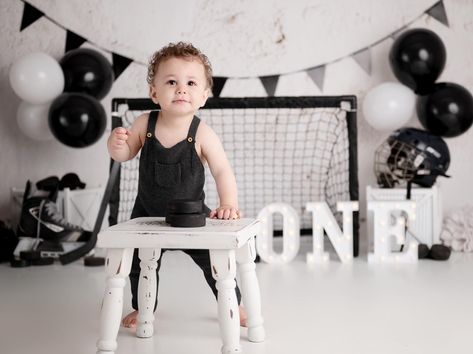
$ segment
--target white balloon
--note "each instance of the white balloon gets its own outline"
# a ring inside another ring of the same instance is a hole
[[[37,105],[38,104],[33,104],[23,101],[19,106],[17,112],[17,123],[20,129],[24,134],[32,139],[40,141],[45,141],[52,140],[54,137],[49,128],[48,119],[50,103]]]
[[[10,83],[13,90],[22,100],[35,104],[40,104],[50,102],[62,92],[64,88],[64,74],[61,67],[57,61],[46,53],[40,52],[35,52],[26,55],[17,60],[10,68],[9,77]]]
[[[407,87],[401,84],[393,82],[385,82],[371,89],[366,95],[363,101],[362,109],[365,120],[374,128],[381,131],[392,131],[400,128],[407,123],[414,113],[415,103],[415,95],[413,91]]]

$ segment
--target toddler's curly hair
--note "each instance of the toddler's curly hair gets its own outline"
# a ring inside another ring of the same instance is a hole
[[[213,84],[212,73],[212,68],[208,57],[190,43],[182,42],[178,42],[176,43],[170,43],[166,46],[155,52],[149,60],[147,78],[147,82],[151,85],[154,79],[158,67],[160,63],[172,57],[185,58],[197,58],[204,66],[208,88],[212,88]]]

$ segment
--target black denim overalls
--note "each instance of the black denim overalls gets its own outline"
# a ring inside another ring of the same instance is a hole
[[[139,173],[138,192],[131,218],[150,216],[165,216],[167,203],[174,199],[180,199],[205,200],[205,195],[203,190],[205,181],[205,174],[204,167],[195,149],[195,137],[200,119],[194,115],[186,139],[169,148],[162,146],[155,135],[156,125],[158,117],[158,111],[152,111],[149,115],[146,139],[142,147],[139,166]],[[209,250],[181,250],[189,255],[202,270],[206,280],[214,294],[217,298],[217,291],[211,271]],[[130,277],[132,296],[132,307],[138,310],[138,285],[140,269],[137,249],[135,249]],[[162,254],[158,261],[157,270],[157,289],[159,286],[159,271],[161,264]],[[241,296],[238,287],[235,288],[238,301],[240,304]],[[210,209],[204,204],[204,211],[208,216]],[[162,249],[163,254],[167,249]]]

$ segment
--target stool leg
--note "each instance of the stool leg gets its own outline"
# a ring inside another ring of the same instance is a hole
[[[264,321],[261,312],[261,307],[260,290],[255,270],[255,265],[254,261],[256,257],[255,240],[253,237],[242,247],[236,250],[236,259],[238,266],[240,277],[240,288],[243,301],[247,311],[248,339],[252,342],[263,342],[265,339],[265,331],[263,325]]]
[[[108,249],[107,254],[105,268],[107,276],[106,287],[101,310],[100,321],[100,336],[97,342],[97,354],[113,354],[117,347],[116,341],[121,319],[123,307],[123,289],[126,283],[126,278],[130,272],[133,255],[133,249]]]
[[[221,336],[223,343],[222,354],[237,353],[241,353],[241,349],[239,341],[240,332],[239,325],[239,314],[238,303],[236,297],[235,288],[236,284],[235,280],[236,271],[235,252],[232,250],[210,250],[210,256],[213,276],[216,281],[216,287],[218,291],[218,313]]]
[[[154,321],[154,309],[156,298],[156,286],[157,282],[156,277],[157,262],[161,254],[161,249],[141,248],[143,249],[139,249],[140,267],[141,268],[138,289],[138,311],[136,335],[141,338],[147,338],[152,336],[154,331],[153,323]]]

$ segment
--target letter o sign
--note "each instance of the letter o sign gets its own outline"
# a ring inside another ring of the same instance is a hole
[[[260,230],[256,238],[257,252],[262,260],[268,263],[287,263],[291,261],[297,256],[300,245],[300,234],[299,217],[296,210],[291,205],[284,203],[273,203],[264,207],[260,212],[257,217],[261,222]],[[275,253],[273,247],[273,214],[278,213],[282,214],[283,220],[283,248],[282,253]]]

